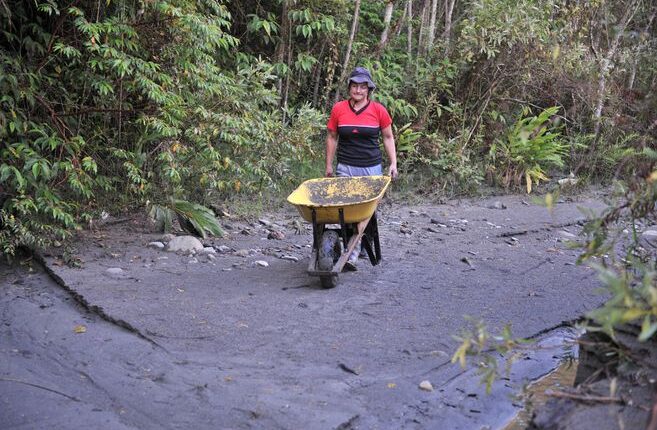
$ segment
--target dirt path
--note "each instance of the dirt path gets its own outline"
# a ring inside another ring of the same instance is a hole
[[[550,370],[560,352],[539,356],[531,353],[514,371],[510,381],[499,381],[492,396],[484,398],[474,375],[448,363],[456,343],[452,338],[464,324],[463,315],[483,317],[494,329],[510,322],[516,335],[529,336],[545,333],[549,343],[552,329],[577,318],[603,301],[594,291],[598,284],[591,269],[574,265],[578,252],[567,248],[565,240],[574,238],[584,217],[577,206],[601,209],[602,201],[594,198],[560,202],[552,214],[523,196],[508,197],[413,207],[381,204],[379,223],[384,262],[376,267],[361,259],[358,272],[340,275],[338,288],[325,290],[306,273],[311,237],[306,225],[295,235],[299,218],[293,210],[268,215],[252,225],[225,219],[230,236],[204,242],[223,251],[209,256],[184,256],[147,247],[148,243],[160,239],[139,223],[130,222],[83,233],[75,245],[83,261],[83,269],[66,268],[55,255],[46,258],[48,267],[70,294],[53,284],[44,273],[2,267],[4,278],[0,299],[0,423],[1,428],[51,428],[345,429],[498,428],[519,409],[508,398],[528,378],[533,379]],[[428,379],[435,391],[421,391],[417,384]]]

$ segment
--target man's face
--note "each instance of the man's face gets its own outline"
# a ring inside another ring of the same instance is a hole
[[[356,102],[362,101],[363,99],[367,98],[369,89],[367,83],[359,83],[351,82],[349,86],[349,92],[350,98]]]

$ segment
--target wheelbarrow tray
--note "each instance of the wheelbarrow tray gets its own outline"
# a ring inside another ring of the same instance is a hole
[[[390,176],[357,176],[355,177],[335,177],[311,179],[304,182],[287,197],[288,202],[295,206],[303,218],[309,222],[313,222],[313,210],[315,214],[315,222],[319,224],[332,224],[341,223],[340,210],[342,209],[344,218],[341,222],[348,223],[359,223],[372,217],[380,200],[383,196],[390,183]]]

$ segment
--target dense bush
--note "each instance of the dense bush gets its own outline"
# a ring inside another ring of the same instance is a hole
[[[230,15],[220,2],[148,2],[139,10],[124,2],[80,3],[63,11],[55,1],[44,3],[18,2],[0,10],[6,30],[2,37],[0,92],[0,137],[3,142],[0,184],[3,197],[3,252],[12,254],[16,245],[41,245],[54,234],[62,236],[102,209],[136,207],[149,203],[168,205],[176,198],[205,203],[240,192],[257,192],[290,177],[291,164],[309,159],[320,121],[315,111],[301,105],[289,119],[288,127],[283,127],[270,64],[245,55],[233,62],[237,39],[227,33]]]
[[[521,1],[435,2],[421,0],[348,2],[344,0],[201,0],[108,1],[0,0],[0,189],[2,209],[0,245],[7,254],[20,244],[38,245],[52,236],[63,235],[105,210],[153,207],[173,208],[176,200],[205,206],[222,199],[288,189],[305,177],[321,174],[324,119],[333,101],[346,89],[344,78],[353,65],[369,66],[378,85],[375,97],[387,106],[393,116],[400,152],[400,168],[410,189],[427,187],[449,194],[474,192],[484,179],[531,190],[549,167],[598,180],[646,175],[637,164],[654,145],[655,44],[654,11],[650,4],[636,0],[616,2]],[[550,107],[559,108],[549,120],[558,127],[524,140],[523,132]]]

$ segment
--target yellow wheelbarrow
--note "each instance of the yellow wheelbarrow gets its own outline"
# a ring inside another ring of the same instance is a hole
[[[313,246],[308,268],[308,273],[313,276],[319,276],[323,288],[336,287],[338,275],[343,269],[348,259],[360,240],[372,265],[378,265],[381,259],[381,254],[376,215],[376,208],[390,183],[390,176],[361,176],[359,177],[338,177],[311,179],[304,182],[288,196],[287,200],[296,207],[305,220],[313,224]],[[330,225],[339,225],[339,228],[331,228]]]

